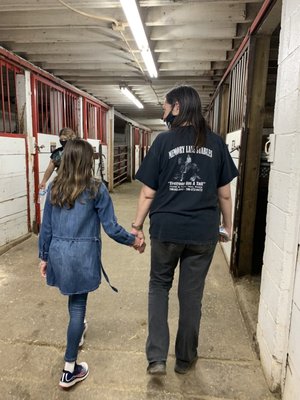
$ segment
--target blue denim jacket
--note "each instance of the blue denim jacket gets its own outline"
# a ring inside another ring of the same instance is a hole
[[[51,189],[47,195],[39,239],[39,257],[47,262],[47,284],[58,287],[63,294],[68,295],[90,292],[98,288],[101,281],[101,247],[100,222],[107,235],[119,243],[127,245],[133,244],[135,237],[118,224],[114,211],[112,200],[104,184],[101,184],[96,199],[90,199],[87,190],[76,200],[73,208],[53,206],[50,201]]]

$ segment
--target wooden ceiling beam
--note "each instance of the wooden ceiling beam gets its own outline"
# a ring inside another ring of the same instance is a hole
[[[184,6],[171,6],[166,9],[162,7],[152,7],[147,14],[146,20],[145,22],[147,26],[162,26],[185,25],[196,23],[197,24],[211,22],[209,23],[220,22],[230,22],[239,23],[245,21],[246,17],[246,7],[244,3],[228,4],[224,4],[221,8],[219,4],[212,2],[194,2]]]

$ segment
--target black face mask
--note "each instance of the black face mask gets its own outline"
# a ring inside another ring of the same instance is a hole
[[[176,117],[176,115],[175,117],[172,113],[172,109],[167,116],[164,120],[164,121],[167,125],[170,129],[171,128],[174,121]]]
[[[66,147],[65,146],[67,142],[67,140],[60,140],[60,143],[62,147]]]

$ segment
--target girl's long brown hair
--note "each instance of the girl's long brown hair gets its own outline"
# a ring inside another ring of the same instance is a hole
[[[54,179],[51,191],[51,204],[62,207],[66,206],[69,208],[73,207],[76,200],[85,190],[89,190],[91,199],[95,197],[99,187],[100,182],[93,178],[93,148],[88,142],[81,139],[75,139],[67,141],[63,154],[57,177]]]

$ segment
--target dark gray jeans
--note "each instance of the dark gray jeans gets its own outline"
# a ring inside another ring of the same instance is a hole
[[[179,305],[179,318],[175,349],[175,353],[177,361],[183,363],[189,363],[197,356],[198,340],[201,315],[201,308],[205,279],[210,266],[216,245],[215,243],[209,244],[196,245],[161,242],[155,239],[151,239],[151,267],[149,287],[148,310],[148,336],[146,346],[146,350],[147,358],[149,363],[156,361],[166,361],[168,353],[169,347],[168,307],[169,291],[172,285],[175,269],[179,261],[180,270],[179,275],[178,291]]]

